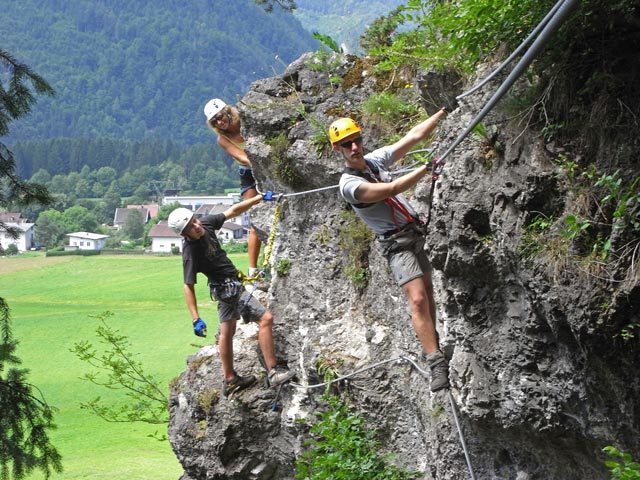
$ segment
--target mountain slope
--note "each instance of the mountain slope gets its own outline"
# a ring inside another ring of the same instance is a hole
[[[359,52],[359,39],[366,29],[375,19],[388,13],[396,7],[407,2],[403,0],[325,0],[321,2],[314,0],[297,0],[298,7],[293,13],[307,30],[312,32],[317,31],[332,38],[342,45],[350,52]]]
[[[13,125],[10,140],[30,140],[60,137],[87,138],[111,137],[137,140],[150,137],[169,138],[181,144],[191,144],[210,140],[210,134],[205,127],[201,107],[213,95],[234,103],[253,80],[271,75],[284,67],[277,57],[288,63],[306,51],[314,50],[316,43],[291,14],[280,11],[267,14],[250,0],[235,0],[232,9],[223,0],[200,0],[189,2],[166,0],[126,2],[122,0],[113,0],[107,3],[72,0],[25,0],[20,2],[0,0],[0,9],[4,12],[0,21],[1,47],[43,76],[57,91],[55,98],[39,98],[37,106],[29,117]]]

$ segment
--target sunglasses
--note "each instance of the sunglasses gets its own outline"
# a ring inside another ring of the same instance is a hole
[[[351,148],[353,143],[357,145],[361,145],[363,141],[362,137],[360,135],[359,137],[339,143],[339,146],[343,148]]]
[[[212,122],[216,123],[222,120],[225,114],[224,112],[221,112],[212,117]]]

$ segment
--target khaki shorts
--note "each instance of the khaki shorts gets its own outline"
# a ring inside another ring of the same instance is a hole
[[[218,301],[218,315],[220,324],[242,318],[245,323],[256,322],[261,319],[266,312],[266,308],[252,295],[250,295],[247,291],[243,290],[237,302],[229,303]]]
[[[402,286],[412,280],[421,277],[427,273],[431,273],[432,267],[424,249],[425,241],[425,237],[412,231],[399,234],[388,240],[380,240],[379,242],[385,255],[394,278],[398,285]]]

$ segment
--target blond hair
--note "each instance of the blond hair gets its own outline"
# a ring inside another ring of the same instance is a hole
[[[240,114],[238,108],[231,106],[227,105],[221,109],[219,113],[224,113],[228,115],[230,119],[230,124],[240,124]],[[214,117],[207,121],[207,125],[215,132],[219,135],[223,135],[226,131],[222,130],[215,126]]]

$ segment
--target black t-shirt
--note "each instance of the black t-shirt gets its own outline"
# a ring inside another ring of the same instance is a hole
[[[221,246],[216,236],[215,231],[221,228],[227,218],[221,213],[200,218],[200,221],[204,228],[205,233],[199,240],[195,241],[185,239],[182,252],[183,262],[184,284],[193,284],[197,283],[197,273],[200,272],[206,275],[211,283],[222,283],[226,278],[237,278],[237,269],[228,257],[226,252]]]

